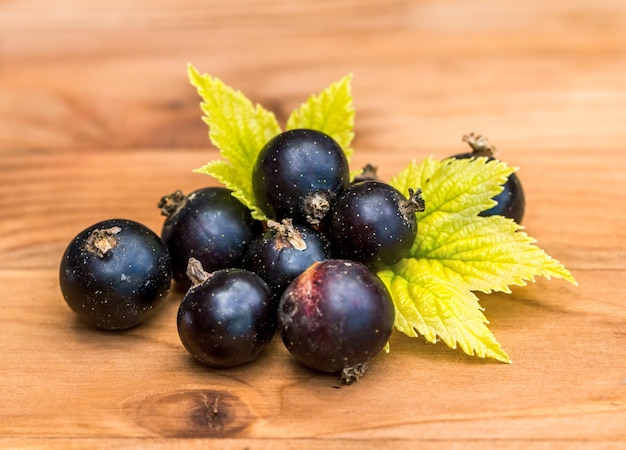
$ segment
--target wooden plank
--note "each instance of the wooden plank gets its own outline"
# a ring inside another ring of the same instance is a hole
[[[618,148],[625,142],[623,129],[609,125],[625,122],[623,79],[626,63],[626,42],[620,5],[558,2],[547,9],[542,2],[526,2],[515,9],[487,7],[488,1],[474,6],[426,4],[399,2],[381,8],[373,1],[358,5],[359,15],[346,16],[350,3],[320,2],[324,6],[282,10],[280,1],[267,14],[266,6],[236,2],[200,10],[186,2],[178,8],[168,1],[162,9],[145,13],[142,2],[132,2],[125,8],[69,1],[61,7],[44,2],[0,4],[1,54],[0,112],[5,119],[0,126],[0,145],[12,148],[137,148],[206,146],[206,131],[198,119],[198,97],[186,81],[186,64],[191,61],[202,71],[210,72],[275,111],[281,120],[311,93],[349,73],[354,73],[358,143],[386,149],[390,142],[406,151],[457,141],[459,135],[474,130],[489,132],[502,147],[518,146],[531,134],[543,148],[567,149],[582,144]],[[168,27],[171,11],[179,11]],[[321,32],[311,24],[325,24]],[[308,27],[298,23],[305,17]]]
[[[156,205],[160,197],[179,189],[187,192],[208,185],[216,185],[217,181],[206,175],[193,173],[192,170],[219,156],[214,149],[180,149],[175,150],[155,149],[138,149],[127,151],[54,151],[28,152],[17,150],[5,153],[0,164],[0,175],[3,181],[0,202],[4,215],[0,223],[0,251],[6,256],[0,263],[0,268],[55,267],[66,244],[79,231],[100,220],[117,216],[141,221],[159,233],[163,220]],[[626,193],[618,187],[626,164],[626,153],[620,150],[606,150],[604,159],[584,148],[572,150],[566,158],[558,152],[548,152],[530,145],[526,148],[513,149],[514,163],[520,167],[518,174],[524,184],[527,200],[526,231],[555,258],[562,260],[572,269],[624,269],[624,248],[614,243],[626,241],[626,232],[621,225],[626,219]],[[351,165],[356,168],[371,162],[378,166],[381,178],[388,180],[413,160],[429,157],[443,158],[464,149],[463,142],[451,143],[449,149],[439,149],[433,152],[419,151],[407,155],[403,149],[385,149],[384,161],[378,148],[358,148]],[[607,185],[616,186],[612,195],[606,195]]]
[[[623,247],[610,248],[601,228],[562,229],[571,214],[565,207],[583,202],[592,205],[590,212],[611,209],[609,196],[594,204],[589,197],[575,198],[577,171],[571,166],[553,182],[542,181],[543,167],[551,165],[550,160],[528,158],[538,166],[525,173],[531,208],[528,224],[550,253],[566,262],[580,282],[579,287],[543,280],[507,295],[484,296],[483,303],[492,330],[515,362],[511,366],[479,361],[439,345],[431,345],[394,334],[389,355],[380,355],[370,374],[355,387],[336,389],[335,378],[303,370],[292,361],[277,337],[260,362],[227,371],[210,371],[194,363],[181,346],[175,328],[175,313],[181,292],[173,292],[165,310],[155,321],[127,332],[115,334],[94,331],[79,323],[63,302],[58,286],[56,270],[62,249],[76,232],[100,218],[119,216],[135,218],[158,230],[162,220],[155,205],[158,196],[179,186],[187,191],[211,179],[189,172],[207,156],[204,151],[182,149],[179,153],[139,151],[125,152],[41,152],[4,158],[2,206],[9,218],[1,222],[3,309],[4,331],[11,339],[3,345],[4,364],[0,435],[68,438],[186,436],[267,438],[408,439],[491,439],[604,440],[623,439],[626,346],[620,345],[625,318],[622,297],[614,293],[623,275]],[[203,428],[196,423],[220,397],[223,402],[225,422]],[[582,151],[577,157],[579,167],[594,168],[594,156]],[[401,167],[402,154],[390,154],[388,171]],[[624,212],[614,209],[606,215],[610,223],[620,223]],[[571,200],[541,203],[544,196]],[[603,188],[599,185],[583,195],[599,195]],[[355,161],[364,163],[370,155],[366,152]],[[321,411],[312,426],[311,411]]]
[[[508,448],[623,448],[626,441],[626,347],[625,343],[626,201],[626,77],[626,3],[618,1],[489,2],[348,0],[311,2],[195,2],[188,0],[101,2],[18,0],[0,2],[0,323],[3,338],[0,383],[0,448],[170,447],[271,448]],[[122,333],[103,333],[79,323],[64,303],[58,285],[58,264],[66,244],[82,229],[104,218],[123,217],[139,220],[158,232],[163,221],[155,204],[161,196],[180,188],[187,192],[216,181],[190,171],[217,157],[200,117],[199,99],[185,76],[188,61],[217,76],[275,112],[281,123],[308,95],[352,72],[356,114],[354,169],[373,162],[387,181],[413,159],[440,158],[465,150],[460,135],[472,131],[487,133],[505,161],[519,167],[527,198],[526,231],[573,272],[580,285],[541,279],[512,293],[480,296],[492,331],[514,361],[509,365],[482,360],[394,332],[390,353],[379,355],[367,376],[354,386],[339,387],[334,377],[313,372],[296,365],[277,336],[258,362],[226,371],[210,370],[195,363],[180,344],[174,318],[182,293],[173,289],[162,313],[151,322]]]
[[[153,321],[124,333],[109,333],[93,330],[78,322],[64,304],[56,287],[56,271],[2,271],[6,297],[23,299],[19,304],[4,302],[5,335],[13,337],[3,345],[4,371],[1,435],[57,438],[138,437],[202,437],[384,439],[493,439],[600,440],[623,439],[626,408],[623,399],[625,346],[609,346],[605,342],[621,338],[623,319],[616,304],[613,310],[603,308],[602,291],[594,295],[544,282],[516,291],[513,296],[495,295],[483,299],[494,332],[512,355],[514,364],[508,365],[480,361],[438,345],[427,344],[395,333],[391,341],[392,352],[378,357],[369,374],[355,386],[338,388],[334,377],[305,370],[292,361],[278,337],[256,363],[229,370],[210,370],[194,362],[179,343],[174,323],[179,295],[174,291],[162,313]],[[598,272],[582,271],[580,285],[588,285]],[[602,275],[605,281],[612,284],[622,275]],[[28,283],[14,282],[26,278]]]

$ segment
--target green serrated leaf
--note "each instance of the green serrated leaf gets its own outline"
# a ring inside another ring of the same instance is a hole
[[[423,198],[428,199],[426,211],[419,216],[421,221],[431,214],[451,213],[466,216],[475,215],[494,206],[493,197],[502,192],[502,185],[515,170],[502,161],[481,158],[453,159],[438,161],[428,158],[418,165],[414,162],[390,181],[392,185],[405,194],[409,188],[421,187]]]
[[[226,188],[230,189],[233,193],[232,195],[250,209],[253,218],[259,220],[266,220],[265,213],[251,201],[254,197],[251,184],[247,178],[241,178],[248,175],[239,171],[226,161],[222,160],[214,160],[201,167],[193,170],[194,172],[207,174],[215,178],[223,184]]]
[[[470,290],[488,293],[495,291],[510,293],[510,285],[524,286],[528,281],[535,281],[536,276],[561,278],[576,284],[570,272],[561,264],[535,245],[536,240],[529,236],[513,220],[498,216],[483,217],[477,216],[458,216],[453,220],[446,220],[446,216],[431,214],[420,224],[428,238],[420,239],[410,255],[428,264],[431,271],[437,273],[450,282]]]
[[[502,216],[481,217],[479,213],[492,207],[494,203],[493,199],[502,189],[502,185],[514,170],[502,162],[484,158],[436,160],[428,158],[419,164],[413,163],[391,180],[391,184],[401,191],[421,188],[426,205],[425,211],[418,214],[418,237],[407,258],[378,273],[389,287],[399,312],[395,327],[411,336],[417,331],[433,343],[438,338],[455,349],[457,344],[468,354],[484,355],[503,361],[508,359],[486,327],[485,320],[473,291],[489,293],[493,291],[510,292],[510,285],[523,285],[539,276],[561,278],[576,284],[570,272],[561,264],[535,245],[536,241],[522,231],[523,227]]]
[[[188,73],[190,81],[202,99],[201,108],[204,114],[203,120],[209,126],[209,136],[212,143],[219,149],[221,154],[227,160],[218,164],[211,162],[196,171],[209,174],[217,178],[233,191],[234,195],[250,208],[256,217],[262,217],[263,213],[257,206],[250,186],[253,167],[259,152],[265,143],[282,131],[274,115],[259,105],[255,105],[239,91],[236,91],[219,80],[206,74],[201,75],[192,65],[188,65]]]
[[[352,75],[348,75],[342,79],[332,84],[317,95],[310,96],[307,101],[291,113],[286,124],[286,129],[309,128],[324,132],[333,138],[341,146],[349,160],[352,153],[351,145],[354,138],[354,118],[355,112],[352,101],[351,84]]]
[[[378,274],[392,294],[396,308],[395,328],[413,338],[419,333],[428,341],[434,343],[440,339],[453,349],[460,347],[467,355],[475,355],[482,358],[492,358],[502,362],[510,363],[510,358],[502,348],[486,325],[488,322],[483,313],[477,297],[470,291],[459,287],[439,277],[422,261],[415,259],[405,259],[390,269],[382,270]]]
[[[488,293],[492,291],[510,292],[509,285],[522,285],[538,276],[562,278],[575,283],[571,274],[559,263],[535,245],[536,241],[523,232],[521,226],[501,216],[481,217],[479,213],[492,207],[495,202],[491,199],[502,190],[502,185],[514,170],[503,162],[484,158],[435,161],[429,158],[419,165],[412,164],[392,180],[392,184],[399,189],[421,186],[427,209],[418,215],[418,236],[409,256],[430,261],[431,267],[450,281],[465,286],[469,289]]]

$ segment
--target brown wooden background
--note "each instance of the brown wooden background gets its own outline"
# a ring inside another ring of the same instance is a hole
[[[467,1],[417,0],[244,1],[138,0],[86,1],[0,0],[0,419],[1,448],[82,447],[304,448],[624,448],[626,441],[626,3],[620,0]],[[94,331],[76,322],[60,295],[56,273],[63,249],[77,232],[99,220],[117,216],[139,220],[159,231],[162,221],[155,202],[178,187],[187,192],[215,181],[190,171],[216,156],[200,118],[199,99],[186,78],[186,63],[218,77],[275,112],[281,121],[308,96],[351,72],[356,111],[355,167],[374,161],[387,179],[413,159],[444,157],[465,149],[460,136],[471,131],[486,133],[509,164],[519,166],[527,197],[526,231],[573,272],[580,286],[542,279],[509,295],[482,296],[491,329],[514,361],[511,366],[482,360],[394,333],[391,354],[379,356],[370,373],[356,386],[337,388],[332,378],[296,366],[277,339],[256,364],[225,371],[210,371],[194,363],[179,344],[174,318],[180,293],[173,292],[165,310],[155,321],[119,335]]]

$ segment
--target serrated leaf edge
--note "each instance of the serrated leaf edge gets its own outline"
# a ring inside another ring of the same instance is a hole
[[[447,309],[454,309],[454,304],[472,302],[474,309],[474,319],[480,323],[479,327],[463,327],[463,320],[452,321],[458,326],[462,335],[471,334],[480,345],[473,345],[467,340],[462,340],[454,337],[455,333],[451,333],[443,319],[439,323],[446,329],[438,329],[427,323],[417,304],[421,299],[414,298],[409,294],[411,282],[389,268],[378,272],[379,277],[389,290],[396,306],[396,319],[394,325],[397,330],[411,337],[423,336],[426,341],[435,344],[440,340],[452,349],[460,348],[466,355],[494,359],[501,362],[510,363],[510,357],[503,349],[487,326],[489,322],[482,312],[484,310],[475,294],[468,290],[461,289],[445,280],[437,280],[434,276],[432,281],[446,287],[451,294],[447,299]],[[418,315],[420,320],[411,323],[410,317],[406,315],[404,306],[409,303],[415,307],[409,309],[413,315]],[[400,264],[410,265],[410,260],[404,260]],[[434,299],[439,297],[436,293],[431,292]],[[427,290],[427,286],[421,285],[422,289]],[[465,309],[472,307],[466,304]]]

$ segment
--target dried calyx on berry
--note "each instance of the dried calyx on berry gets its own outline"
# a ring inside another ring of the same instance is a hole
[[[468,143],[472,150],[471,155],[475,157],[483,157],[496,158],[497,152],[495,146],[491,145],[487,137],[488,136],[483,135],[472,132],[468,134],[462,136],[462,141]]]
[[[352,184],[357,183],[361,181],[374,180],[379,180],[378,175],[378,168],[370,163],[367,163],[362,169],[360,174],[356,175],[352,181]]]
[[[244,259],[244,268],[253,271],[263,278],[272,290],[275,297],[279,298],[283,291],[292,280],[315,262],[324,260],[330,257],[331,253],[330,244],[326,236],[319,231],[308,226],[295,224],[289,219],[283,219],[280,223],[272,220],[267,221],[268,228],[263,234],[252,241]]]

